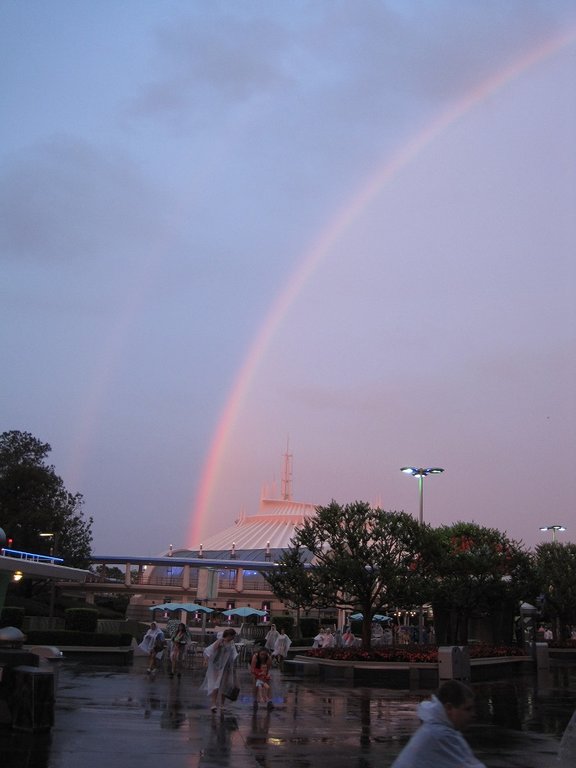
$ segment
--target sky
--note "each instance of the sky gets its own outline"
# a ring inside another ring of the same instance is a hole
[[[564,524],[559,541],[576,541],[576,300],[576,5],[570,0],[137,0],[1,0],[0,9],[0,352],[2,360],[0,430],[25,430],[53,447],[49,458],[70,492],[84,494],[84,515],[93,517],[94,554],[158,555],[170,546],[191,548],[258,508],[260,496],[279,494],[284,453],[292,455],[292,498],[318,505],[359,500],[418,516],[418,482],[398,471],[405,465],[443,467],[445,472],[424,481],[424,519],[435,527],[464,520],[499,529],[531,548],[552,538],[540,526]]]

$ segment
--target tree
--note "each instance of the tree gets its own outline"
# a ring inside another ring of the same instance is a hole
[[[275,596],[290,608],[296,610],[295,636],[300,638],[300,611],[315,608],[333,607],[336,597],[332,587],[321,580],[316,569],[311,568],[306,556],[306,552],[297,545],[283,552],[278,561],[278,569],[262,573]]]
[[[91,555],[92,518],[85,519],[82,512],[83,498],[79,493],[73,494],[67,491],[62,480],[56,473],[54,467],[46,463],[46,458],[51,450],[50,445],[42,442],[27,432],[10,431],[0,434],[0,524],[14,543],[14,548],[40,554],[52,552],[65,560],[66,565],[85,568]],[[41,537],[40,533],[53,533],[51,538]]]
[[[305,520],[301,527],[296,530],[284,562],[286,567],[277,574],[276,587],[286,592],[301,584],[320,594],[323,600],[330,598],[332,605],[344,610],[361,610],[363,614],[362,640],[364,648],[370,649],[372,617],[377,613],[396,606],[419,604],[425,594],[426,586],[426,570],[429,559],[419,556],[430,543],[430,529],[403,512],[387,512],[378,508],[372,509],[368,503],[358,501],[342,506],[333,500],[328,506],[316,508],[316,515]],[[307,550],[311,558],[309,582],[301,578],[305,569],[300,554],[302,549]]]
[[[543,597],[543,610],[556,624],[555,637],[566,639],[570,638],[570,627],[576,625],[576,544],[552,542],[538,545],[536,549],[536,567]]]
[[[434,592],[433,599],[438,643],[464,644],[468,642],[469,620],[474,616],[483,616],[490,619],[492,626],[492,642],[512,641],[512,617],[520,601],[531,598],[535,591],[535,575],[532,558],[520,542],[513,541],[500,531],[465,522],[459,522],[451,526],[443,526],[434,530],[439,546],[437,551],[440,555],[436,562],[436,577],[432,582]]]

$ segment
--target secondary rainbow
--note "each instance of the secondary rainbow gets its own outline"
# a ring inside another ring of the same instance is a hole
[[[441,113],[401,148],[362,184],[350,200],[330,221],[301,259],[299,266],[272,306],[260,330],[254,340],[247,356],[236,377],[227,401],[220,416],[203,469],[198,492],[195,499],[189,537],[189,546],[198,546],[202,529],[219,476],[219,468],[238,414],[259,366],[272,339],[293,302],[331,248],[358,217],[395,178],[400,171],[416,159],[426,147],[458,120],[493,94],[538,64],[546,60],[576,41],[576,30],[573,29],[538,46],[501,71],[478,85],[459,101]]]

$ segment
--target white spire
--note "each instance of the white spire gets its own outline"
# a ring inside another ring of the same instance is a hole
[[[289,449],[289,437],[288,435],[286,451],[284,455],[282,479],[282,483],[281,498],[284,500],[292,500],[292,455]]]

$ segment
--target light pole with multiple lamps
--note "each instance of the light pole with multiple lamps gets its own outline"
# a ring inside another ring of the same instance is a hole
[[[404,467],[400,469],[404,473],[418,478],[419,486],[419,524],[423,525],[424,520],[423,511],[423,481],[425,476],[443,473],[445,469],[437,467],[420,468],[414,467]],[[419,642],[422,643],[423,639],[424,622],[423,607],[420,605],[419,616]]]
[[[423,482],[425,476],[443,473],[445,469],[437,467],[422,468],[410,467],[405,467],[401,468],[402,472],[418,478],[419,484],[419,523],[423,525]]]
[[[566,530],[565,526],[556,524],[557,525],[552,525],[540,527],[540,531],[552,531],[552,541],[556,543],[557,536],[557,532],[562,532]]]

